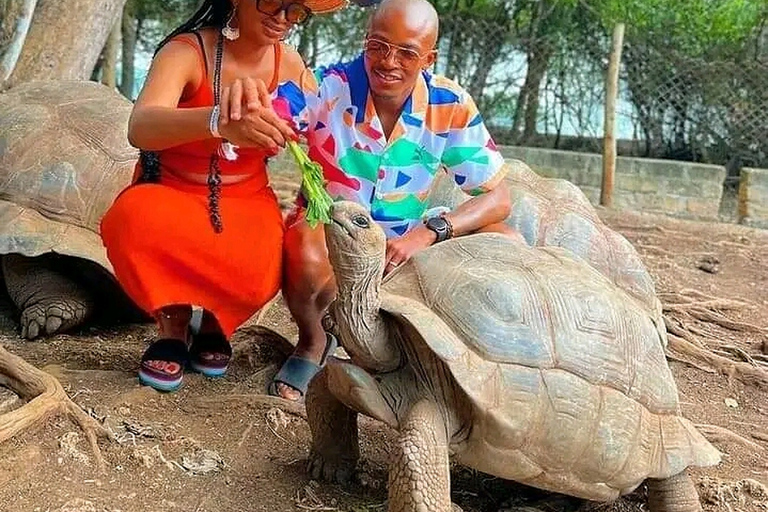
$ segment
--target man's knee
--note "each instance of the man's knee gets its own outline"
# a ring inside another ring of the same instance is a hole
[[[506,235],[517,242],[527,244],[526,240],[520,232],[512,228],[503,222],[499,222],[485,226],[477,230],[476,233],[500,233]]]

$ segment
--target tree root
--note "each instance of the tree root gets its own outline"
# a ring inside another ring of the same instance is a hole
[[[687,340],[670,333],[668,336],[668,349],[683,355],[689,356],[694,359],[703,362],[726,375],[730,378],[735,378],[746,384],[750,384],[759,387],[768,388],[768,371],[748,363],[734,361],[728,358],[715,354],[692,343]]]
[[[766,449],[758,444],[737,434],[730,430],[719,426],[704,424],[696,424],[695,426],[711,443],[726,442],[734,442],[752,450],[763,451]]]
[[[683,289],[678,292],[659,294],[664,301],[663,308],[664,320],[669,342],[667,348],[669,357],[704,371],[710,371],[702,367],[700,363],[726,374],[730,378],[734,377],[746,384],[754,384],[760,387],[768,386],[768,358],[764,360],[762,354],[750,354],[740,347],[723,343],[717,333],[717,327],[740,333],[768,334],[768,330],[753,324],[733,320],[725,316],[721,311],[755,308],[753,304],[740,300],[725,299],[711,296],[693,289]],[[673,357],[670,353],[670,349],[678,353]]]
[[[49,374],[36,368],[17,356],[0,347],[0,384],[12,390],[28,402],[22,407],[0,416],[0,443],[10,439],[22,432],[56,415],[65,415],[81,428],[89,442],[99,469],[103,471],[105,464],[98,443],[98,439],[112,440],[111,434],[73,402],[69,398],[58,380]]]

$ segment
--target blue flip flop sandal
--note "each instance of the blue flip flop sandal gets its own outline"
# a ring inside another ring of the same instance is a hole
[[[299,391],[302,395],[305,395],[309,384],[313,378],[325,364],[327,360],[337,348],[338,343],[334,335],[326,332],[327,344],[321,360],[319,364],[305,358],[293,355],[289,356],[279,371],[271,381],[268,388],[268,393],[273,396],[280,396],[277,387],[278,383],[283,383]]]

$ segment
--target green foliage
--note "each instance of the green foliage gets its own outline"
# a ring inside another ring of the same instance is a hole
[[[129,0],[125,12],[130,12],[136,20],[138,27],[137,31],[138,41],[144,51],[153,52],[156,46],[165,36],[191,16],[200,4],[200,0]]]
[[[716,51],[721,52],[725,50],[737,52],[745,42],[754,37],[756,28],[768,18],[768,4],[763,0],[659,0],[590,0],[600,19],[607,28],[618,22],[625,22],[627,26],[627,37],[632,38],[640,38],[654,40],[658,44],[668,43],[677,50],[692,55],[702,55]]]

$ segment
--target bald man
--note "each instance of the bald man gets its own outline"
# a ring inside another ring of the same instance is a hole
[[[512,232],[503,222],[510,212],[509,194],[503,180],[507,169],[471,97],[455,82],[427,71],[435,61],[439,17],[427,0],[383,0],[371,18],[362,54],[353,61],[318,70],[317,98],[310,98],[298,122],[308,139],[311,158],[322,164],[332,198],[350,200],[366,205],[388,236],[385,273],[391,272],[418,251],[449,238],[482,231]],[[270,386],[271,393],[293,400],[300,398],[336,340],[322,328],[321,320],[337,292],[321,226],[311,230],[303,219],[304,198],[299,194],[296,207],[287,220],[284,250],[285,273],[283,295],[299,329],[298,345]],[[426,199],[436,174],[443,167],[465,193],[475,196],[451,212],[427,211]]]

